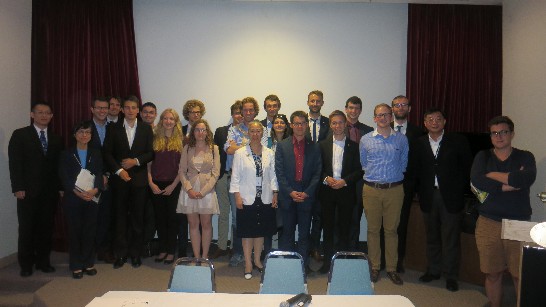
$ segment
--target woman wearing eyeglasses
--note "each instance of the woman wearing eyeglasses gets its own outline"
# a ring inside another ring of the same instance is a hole
[[[497,116],[488,123],[493,149],[485,150],[478,153],[474,160],[471,171],[471,183],[484,198],[482,205],[478,207],[479,215],[476,226],[475,234],[480,260],[480,270],[486,275],[485,284],[486,294],[492,306],[500,306],[502,298],[502,278],[506,267],[511,274],[517,292],[519,280],[520,242],[501,239],[502,219],[528,221],[532,213],[530,202],[530,187],[536,179],[536,162],[532,153],[512,147],[511,142],[515,135],[514,124],[508,116]]]
[[[87,147],[93,131],[91,122],[81,122],[74,127],[74,136],[77,146],[62,152],[59,167],[59,173],[65,193],[63,202],[69,231],[69,265],[73,279],[81,279],[84,273],[91,276],[96,275],[98,271],[94,268],[95,252],[95,240],[97,221],[99,192],[103,189],[102,162],[102,156],[99,150]],[[81,184],[82,181],[87,181],[88,185]],[[86,180],[81,178],[91,178]]]
[[[188,144],[183,147],[180,161],[179,174],[182,185],[182,190],[180,194],[177,210],[177,212],[186,214],[188,220],[190,231],[190,236],[194,257],[199,258],[208,258],[209,247],[212,239],[212,214],[219,214],[219,207],[215,190],[214,188],[220,172],[220,159],[218,147],[213,144],[213,135],[206,120],[200,119],[195,121],[189,133]],[[198,231],[201,224],[202,232]]]

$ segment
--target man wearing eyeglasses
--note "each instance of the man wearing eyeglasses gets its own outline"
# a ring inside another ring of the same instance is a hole
[[[204,104],[198,100],[193,99],[186,102],[183,107],[183,117],[188,123],[182,127],[183,134],[186,136],[189,134],[194,122],[202,118],[206,111]]]
[[[530,201],[530,188],[536,180],[537,171],[535,157],[531,152],[512,147],[512,141],[515,135],[513,122],[508,116],[499,116],[492,119],[488,125],[493,148],[479,152],[474,159],[471,171],[471,183],[478,189],[487,195],[479,208],[479,217],[476,224],[475,236],[480,260],[480,270],[486,275],[485,282],[485,288],[490,306],[500,306],[502,300],[503,282],[503,276],[507,268],[511,275],[518,295],[521,250],[520,242],[501,239],[502,219],[526,221],[530,220],[532,212]]]
[[[426,245],[427,271],[418,279],[422,282],[426,283],[440,278],[445,271],[446,289],[453,292],[458,290],[458,277],[460,258],[460,237],[462,216],[464,207],[464,194],[469,184],[469,174],[472,156],[468,142],[465,137],[455,133],[444,132],[446,118],[443,111],[437,108],[430,108],[424,114],[424,124],[429,133],[417,139],[412,148],[411,160],[407,175],[412,180],[417,180],[419,184],[418,190],[420,207],[423,213],[427,238]]]
[[[396,271],[398,256],[397,252],[398,242],[397,232],[404,195],[402,183],[407,165],[409,148],[407,138],[402,134],[393,130],[390,125],[392,118],[392,110],[390,106],[384,103],[376,106],[374,110],[374,121],[377,126],[375,130],[364,135],[360,141],[360,159],[364,173],[363,204],[368,224],[368,249],[372,267],[372,282],[378,282],[381,258],[380,239],[380,230],[383,225],[385,241],[385,255],[387,275],[394,284],[399,285],[404,283]]]
[[[302,111],[295,111],[290,117],[291,127],[294,135],[285,139],[277,144],[275,159],[275,167],[279,189],[279,208],[281,212],[283,224],[283,231],[279,249],[289,251],[297,251],[304,259],[306,275],[311,273],[308,257],[312,211],[316,203],[317,189],[320,179],[322,161],[319,145],[305,136],[308,128],[308,115]],[[295,235],[296,225],[298,229],[297,249],[295,249]]]
[[[157,116],[157,108],[155,104],[151,102],[147,102],[142,105],[141,110],[141,117],[143,122],[149,124],[152,128],[153,130],[155,127],[155,120]]]
[[[416,139],[424,134],[423,129],[409,122],[408,117],[411,110],[411,105],[407,97],[402,95],[398,95],[392,100],[391,105],[393,111],[394,119],[391,123],[391,126],[394,130],[403,134],[408,138],[409,150],[411,152],[413,143]],[[398,256],[397,273],[405,273],[404,265],[404,261],[406,250],[406,246],[407,230],[411,207],[415,192],[415,182],[406,176],[405,175],[403,184],[404,188],[404,199],[400,219],[400,223],[398,229]]]
[[[97,253],[97,257],[99,261],[103,261],[107,263],[113,263],[115,260],[112,251],[113,229],[111,199],[112,201],[112,192],[108,185],[108,177],[111,175],[105,162],[103,164],[104,168],[103,173],[103,182],[105,189],[101,194],[100,199],[100,203],[97,221],[97,233],[96,237]],[[92,130],[91,139],[88,146],[102,151],[104,142],[108,129],[107,117],[109,110],[108,98],[104,97],[97,97],[92,100],[92,104],[90,109],[92,114],[91,127]]]

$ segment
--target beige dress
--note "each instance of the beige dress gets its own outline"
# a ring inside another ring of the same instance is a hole
[[[220,158],[218,146],[214,145],[213,149],[195,155],[195,147],[189,147],[185,145],[182,151],[179,170],[182,187],[176,212],[187,214],[195,213],[204,214],[219,214],[219,207],[216,193],[214,188],[220,172]],[[203,196],[203,199],[190,199],[187,193],[190,189],[200,192]]]

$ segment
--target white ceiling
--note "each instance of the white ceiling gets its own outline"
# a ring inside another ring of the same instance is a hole
[[[502,0],[234,0],[232,1],[253,2],[319,2],[342,3],[344,2],[349,3],[409,3],[432,4],[450,4],[473,5],[502,5]]]

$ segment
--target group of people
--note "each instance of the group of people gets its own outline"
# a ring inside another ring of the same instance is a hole
[[[423,114],[424,131],[407,120],[412,107],[406,96],[396,96],[390,104],[378,104],[374,109],[374,128],[361,123],[362,101],[356,95],[346,100],[344,112],[336,109],[327,117],[320,113],[325,100],[322,91],[309,92],[307,99],[308,112],[296,111],[288,117],[280,113],[281,101],[276,95],[268,95],[262,104],[268,116],[262,122],[255,119],[261,108],[255,98],[247,97],[232,104],[230,124],[216,129],[214,135],[204,116],[206,107],[200,100],[188,100],[183,107],[184,127],[177,112],[169,108],[162,112],[156,125],[157,107],[152,103],[140,104],[138,98],[95,98],[91,105],[92,120],[76,124],[73,131],[74,147],[61,152],[61,139],[47,128],[54,113],[47,103],[34,103],[31,111],[32,125],[14,131],[9,144],[9,160],[12,189],[18,201],[19,235],[18,257],[22,276],[31,276],[34,266],[45,273],[54,271],[49,259],[54,212],[59,195],[63,197],[70,238],[70,267],[74,278],[97,274],[94,264],[97,252],[100,260],[112,260],[115,269],[122,267],[131,258],[132,267],[140,267],[143,247],[157,229],[160,253],[154,261],[172,264],[178,247],[178,256],[185,256],[188,230],[194,257],[212,259],[231,254],[230,267],[244,262],[244,278],[251,279],[253,270],[261,272],[263,255],[272,250],[272,236],[278,232],[279,250],[296,251],[304,258],[306,274],[310,273],[309,256],[324,262],[318,273],[328,273],[334,251],[357,249],[361,214],[365,213],[368,224],[368,248],[372,281],[377,282],[383,266],[393,284],[401,285],[410,207],[417,192],[427,232],[427,270],[419,281],[430,282],[445,274],[447,290],[457,291],[460,252],[459,239],[465,192],[470,184],[488,195],[481,207],[476,233],[481,269],[485,273],[488,299],[495,305],[501,293],[501,278],[506,266],[517,282],[517,246],[500,238],[500,219],[529,220],[531,215],[529,189],[536,177],[536,166],[532,153],[513,148],[514,124],[507,116],[495,117],[489,124],[493,149],[480,152],[474,160],[467,141],[462,135],[444,131],[446,116],[442,109],[432,108]],[[213,214],[218,214],[218,248],[209,256]],[[149,232],[144,222],[155,214],[155,227]],[[229,220],[231,214],[231,251],[228,247]],[[322,235],[324,256],[319,253]]]

